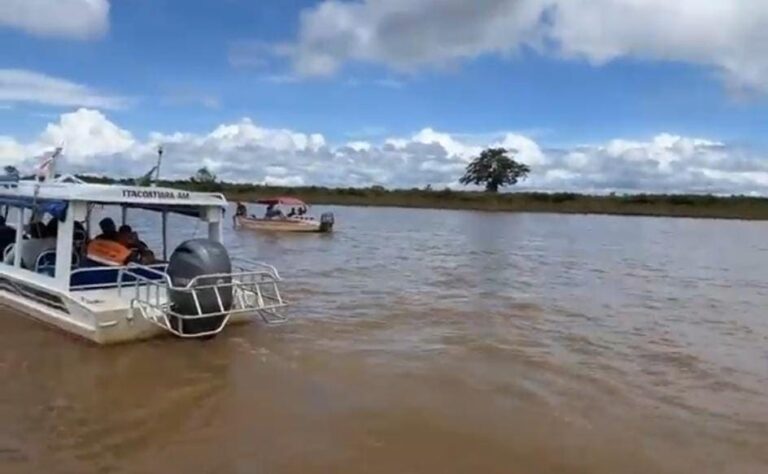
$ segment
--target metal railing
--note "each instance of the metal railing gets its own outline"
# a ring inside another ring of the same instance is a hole
[[[271,265],[244,259],[233,259],[233,272],[203,275],[192,278],[186,285],[175,285],[167,273],[143,265],[133,264],[121,268],[118,283],[119,294],[129,287],[134,293],[131,302],[132,313],[137,312],[145,319],[167,330],[177,336],[184,338],[212,336],[222,331],[232,315],[247,313],[258,315],[267,323],[280,323],[287,319],[277,311],[286,305],[277,286],[281,279],[276,269]],[[187,311],[183,315],[174,304],[173,299],[193,302],[194,311]],[[130,276],[132,281],[124,282],[124,276]],[[156,279],[146,277],[147,273],[155,275]],[[190,330],[189,326],[195,326],[199,328]]]
[[[70,277],[71,281],[75,280],[80,276],[88,274],[93,274],[100,273],[104,274],[115,273],[114,281],[110,278],[94,283],[90,283],[72,284],[69,289],[74,291],[81,290],[119,288],[127,283],[120,272],[129,268],[129,266],[95,266],[91,267],[82,267],[72,270]],[[151,270],[157,271],[164,275],[164,271],[167,267],[168,263],[159,263],[141,267]]]

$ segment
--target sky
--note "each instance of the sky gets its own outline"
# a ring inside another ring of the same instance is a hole
[[[0,164],[32,170],[44,152],[62,144],[66,171],[130,177],[143,175],[153,164],[158,146],[164,146],[163,178],[186,178],[205,165],[223,180],[283,185],[363,186],[456,188],[467,163],[487,146],[504,147],[533,171],[517,188],[529,190],[595,192],[682,192],[768,195],[768,5],[765,0],[281,0],[0,0]]]

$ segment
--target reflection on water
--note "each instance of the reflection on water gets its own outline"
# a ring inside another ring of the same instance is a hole
[[[6,312],[0,314],[0,472],[236,472],[368,472],[763,473],[768,472],[768,271],[767,224],[759,223],[641,218],[538,215],[391,209],[336,208],[338,232],[332,235],[267,235],[228,230],[226,238],[231,252],[276,264],[286,279],[286,293],[293,303],[290,324],[268,328],[261,323],[231,328],[215,340],[204,342],[167,339],[100,349]],[[158,245],[157,216],[137,214],[135,226],[149,242]],[[192,222],[179,217],[173,224],[175,243],[205,232]]]

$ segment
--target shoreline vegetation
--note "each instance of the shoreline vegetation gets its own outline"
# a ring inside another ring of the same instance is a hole
[[[311,186],[289,187],[220,182],[201,182],[192,180],[160,181],[158,185],[196,191],[221,192],[231,201],[242,201],[247,204],[266,197],[282,195],[294,196],[314,205],[335,205],[419,208],[513,212],[620,215],[758,220],[768,220],[768,198],[735,195],[722,197],[711,195],[687,194],[629,194],[593,195],[564,192],[525,192],[491,193],[470,191],[419,189],[386,189],[380,186],[364,188],[331,188]],[[133,184],[133,180],[127,179],[117,180],[106,177],[78,176],[86,182]]]

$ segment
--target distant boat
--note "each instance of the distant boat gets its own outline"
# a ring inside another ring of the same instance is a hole
[[[309,205],[299,199],[292,197],[284,196],[263,199],[256,201],[257,204],[266,205],[267,209],[263,217],[249,216],[245,205],[239,203],[234,219],[235,226],[243,229],[280,232],[317,233],[327,233],[332,231],[335,221],[333,213],[328,212],[321,214],[319,219],[307,214]]]

